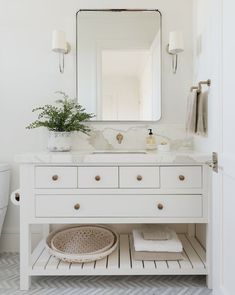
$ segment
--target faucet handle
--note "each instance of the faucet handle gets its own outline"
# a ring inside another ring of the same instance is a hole
[[[124,136],[120,133],[119,132],[116,136],[116,138],[119,144],[121,144],[122,141]]]

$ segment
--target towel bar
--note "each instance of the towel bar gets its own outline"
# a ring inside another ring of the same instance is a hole
[[[207,85],[209,88],[211,84],[211,80],[209,79],[205,81],[200,81],[198,84],[198,86],[193,86],[190,88],[190,92],[191,91],[195,89],[197,89],[198,92],[201,92],[202,86],[203,85]]]

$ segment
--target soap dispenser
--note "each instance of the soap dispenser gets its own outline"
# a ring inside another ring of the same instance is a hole
[[[156,148],[156,139],[154,135],[153,134],[152,129],[148,129],[149,131],[149,133],[146,139],[146,149],[149,150],[155,150]]]

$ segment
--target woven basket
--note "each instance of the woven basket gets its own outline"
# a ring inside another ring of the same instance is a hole
[[[118,238],[117,234],[110,230],[101,226],[78,226],[56,231],[49,234],[46,241],[46,245],[48,250],[50,254],[64,261],[69,262],[75,262],[79,263],[90,262],[102,259],[107,256],[111,254],[116,248],[118,244]]]

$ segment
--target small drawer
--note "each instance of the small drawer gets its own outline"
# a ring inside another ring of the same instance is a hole
[[[98,217],[102,218],[123,217],[145,217],[178,218],[185,218],[202,217],[202,195],[158,195],[160,196],[152,195],[37,195],[35,201],[36,217]]]
[[[201,166],[178,166],[176,167],[161,167],[160,170],[160,180],[161,188],[201,188],[202,186],[202,170]]]
[[[163,196],[158,196],[155,199],[155,207],[157,211],[157,213],[156,213],[158,217],[165,217],[172,218],[176,217],[187,218],[193,218],[198,217],[198,218],[202,217],[203,213],[202,200],[202,196],[200,195],[167,195]]]
[[[81,188],[118,188],[118,167],[79,167],[78,170],[78,187]]]
[[[35,170],[35,184],[36,188],[77,188],[77,168],[75,167],[60,167],[54,166],[56,167],[36,167]]]
[[[120,167],[120,188],[158,188],[159,186],[159,167],[143,167],[139,166],[141,167]]]

